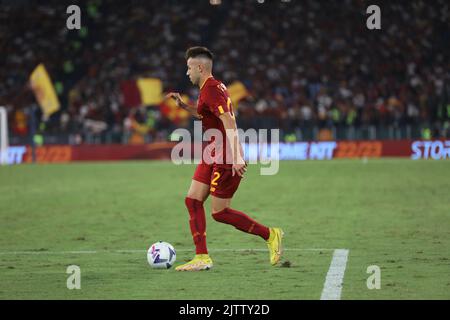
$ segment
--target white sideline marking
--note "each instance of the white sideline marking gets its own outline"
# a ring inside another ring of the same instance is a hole
[[[44,251],[46,250],[38,251],[0,251],[0,255],[53,255],[76,254],[86,254],[109,253],[144,253],[148,250],[140,249],[131,250],[127,249],[125,250],[88,250],[66,251]],[[240,248],[242,249],[234,248],[218,248],[216,249],[210,249],[207,251],[214,252],[225,252],[229,251],[234,252],[254,251],[261,252],[267,252],[269,249],[253,248]],[[336,249],[324,248],[284,248],[283,251],[332,251]],[[195,252],[194,248],[187,249],[186,247],[182,249],[176,249],[177,252]]]
[[[349,250],[347,249],[335,249],[333,255],[332,260],[326,277],[323,290],[321,296],[320,300],[340,300],[343,283],[344,275],[348,258]]]

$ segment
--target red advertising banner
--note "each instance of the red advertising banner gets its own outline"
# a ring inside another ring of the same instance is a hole
[[[61,163],[75,161],[108,161],[160,159],[170,159],[171,149],[177,143],[166,142],[143,145],[82,145],[78,146],[56,145],[41,146],[36,148],[36,162],[41,163]],[[23,162],[32,162],[32,151],[31,147],[27,146],[26,151],[23,158]]]
[[[279,143],[279,160],[328,160],[342,158],[357,158],[404,157],[414,160],[421,159],[432,159],[437,160],[450,159],[450,140],[435,140],[431,141],[419,140],[393,140],[389,141],[338,141]],[[162,142],[143,145],[80,145],[76,146],[64,145],[49,145],[36,148],[36,163],[62,163],[76,161],[110,161],[133,160],[152,160],[159,159],[170,160],[172,149],[178,142]],[[11,146],[8,151],[9,163],[32,163],[32,150],[30,146]],[[258,153],[258,145],[252,145],[244,144],[246,156],[252,158],[255,151],[257,159],[263,155]]]

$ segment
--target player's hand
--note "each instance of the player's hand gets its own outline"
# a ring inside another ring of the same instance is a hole
[[[247,163],[244,161],[241,162],[243,163],[239,162],[238,164],[233,164],[232,167],[232,176],[234,176],[236,174],[243,178],[244,176],[244,174],[247,170]]]
[[[178,107],[183,107],[184,103],[182,100],[181,95],[177,92],[171,92],[166,95],[167,100],[168,99],[170,98],[174,99]]]
[[[171,98],[175,100],[177,106],[182,108],[194,115],[197,119],[201,119],[204,117],[196,112],[193,112],[187,104],[183,102],[183,101],[180,94],[177,92],[169,92],[165,97],[166,99],[170,99]]]

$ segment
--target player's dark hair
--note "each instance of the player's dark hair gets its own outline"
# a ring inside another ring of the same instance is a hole
[[[212,60],[213,60],[213,54],[209,49],[205,47],[196,46],[188,49],[187,50],[185,56],[186,60],[188,60],[190,58],[204,57],[209,59]]]

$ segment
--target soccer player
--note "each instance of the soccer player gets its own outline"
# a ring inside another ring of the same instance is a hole
[[[243,151],[239,141],[235,118],[230,98],[225,85],[212,76],[213,56],[212,52],[204,47],[192,47],[187,50],[185,58],[187,62],[187,74],[194,85],[199,85],[200,91],[197,106],[191,106],[182,101],[180,94],[175,92],[170,93],[166,96],[174,99],[179,107],[183,108],[202,121],[202,128],[204,132],[209,129],[215,129],[220,130],[223,140],[211,138],[206,148],[210,149],[211,158],[206,162],[204,156],[196,168],[185,202],[190,218],[190,228],[197,253],[192,261],[176,267],[176,271],[195,271],[208,270],[212,268],[213,262],[208,254],[206,242],[206,229],[205,212],[203,204],[209,195],[211,194],[212,216],[216,221],[234,226],[238,230],[259,236],[266,241],[269,249],[271,265],[275,265],[279,262],[282,252],[282,243],[283,231],[279,228],[269,228],[257,222],[244,213],[231,208],[231,200],[243,176],[247,169],[247,165],[243,159]]]

